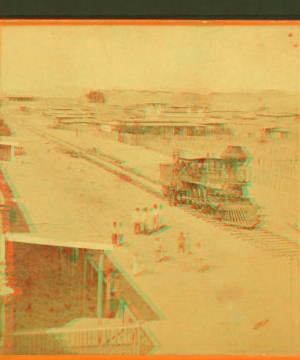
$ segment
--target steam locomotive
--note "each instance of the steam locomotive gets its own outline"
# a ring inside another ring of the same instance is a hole
[[[182,155],[174,157],[174,164],[160,164],[161,179],[163,183],[163,192],[166,199],[173,205],[190,206],[211,214],[221,221],[229,225],[245,228],[256,228],[260,223],[259,206],[254,203],[248,196],[247,188],[249,184],[247,172],[247,167],[252,158],[245,148],[238,146],[228,146],[226,150],[219,156],[211,155],[196,157]]]

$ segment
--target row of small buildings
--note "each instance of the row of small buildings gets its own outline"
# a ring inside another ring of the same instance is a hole
[[[135,136],[153,135],[170,136],[196,136],[227,135],[233,135],[246,137],[252,139],[258,138],[268,140],[283,139],[287,139],[291,130],[281,128],[275,125],[237,125],[233,126],[216,119],[200,123],[180,122],[169,122],[165,123],[159,122],[153,122],[113,121],[100,121],[91,116],[62,116],[54,119],[53,124],[54,128],[73,130],[84,132],[88,129],[94,129],[94,132],[101,131],[108,133],[116,133],[120,140],[122,134],[129,134]]]
[[[144,136],[177,136],[190,137],[220,135],[233,135],[239,137],[257,140],[265,141],[288,138],[290,131],[281,127],[277,124],[266,119],[252,120],[254,119],[242,119],[240,113],[234,117],[230,114],[231,120],[224,119],[224,115],[221,111],[218,117],[217,112],[202,115],[207,110],[202,108],[181,107],[169,106],[165,104],[145,104],[130,108],[124,108],[124,116],[120,115],[120,119],[116,120],[116,117],[110,117],[105,114],[97,114],[94,109],[89,107],[62,107],[49,109],[47,113],[52,119],[52,127],[59,129],[74,130],[81,133],[86,132],[95,134],[99,133],[114,134],[117,141],[131,144],[142,145]],[[138,118],[127,116],[132,111],[147,111],[150,109],[155,109],[170,114],[173,112],[181,116],[168,116],[167,120],[153,114],[148,117],[144,117]],[[203,113],[199,116],[198,111]],[[116,105],[112,110],[116,110]],[[185,114],[190,114],[190,116],[185,116]]]

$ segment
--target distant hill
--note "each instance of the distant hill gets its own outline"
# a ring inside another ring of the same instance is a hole
[[[204,95],[193,93],[170,93],[156,92],[146,93],[142,92],[125,90],[121,92],[107,94],[108,103],[113,104],[122,104],[131,105],[145,103],[167,103],[172,105],[191,106],[207,106],[213,111],[243,111],[252,112],[262,108],[266,111],[279,113],[294,112],[298,112],[299,108],[299,97],[297,94],[273,91],[268,91],[252,93],[219,93]]]
[[[262,91],[264,92],[250,93],[221,93],[202,96],[201,100],[208,103],[212,110],[219,111],[223,110],[224,111],[243,111],[252,112],[262,108],[266,111],[275,113],[298,112],[299,108],[299,97],[297,94],[272,91]]]
[[[124,105],[126,106],[138,104],[153,103],[163,103],[182,106],[202,106],[209,107],[211,111],[237,111],[254,112],[260,109],[264,109],[269,112],[278,113],[298,112],[300,107],[299,102],[299,95],[296,93],[292,93],[269,90],[259,92],[237,93],[239,92],[223,93],[199,94],[190,92],[174,93],[165,91],[137,90],[107,89],[94,89],[104,94],[108,104],[115,105]],[[86,94],[92,89],[84,88],[65,88],[61,87],[60,89],[50,90],[52,89],[32,90],[30,94],[24,94],[19,91],[11,91],[5,95],[17,95],[47,97],[59,99],[60,98],[84,99]]]

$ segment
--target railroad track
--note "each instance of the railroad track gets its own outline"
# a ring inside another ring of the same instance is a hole
[[[132,169],[125,166],[118,160],[103,154],[99,153],[95,154],[93,152],[52,135],[51,135],[44,131],[37,129],[34,127],[27,124],[22,123],[15,120],[10,120],[13,122],[22,127],[51,142],[51,143],[59,145],[63,151],[67,154],[75,156],[78,158],[81,158],[88,161],[100,166],[106,170],[116,175],[122,179],[127,181],[161,198],[162,196],[160,188],[160,183],[152,179],[150,179],[144,175],[136,172]]]
[[[192,208],[188,208],[187,211],[193,215],[206,221],[231,234],[236,236],[241,239],[249,242],[265,251],[269,252],[274,256],[285,257],[291,261],[295,262],[300,264],[299,249],[299,244],[298,244],[286,237],[277,234],[263,227],[254,229],[248,229],[235,227],[228,225],[226,225],[211,215],[204,214]]]
[[[137,173],[132,169],[125,166],[118,159],[114,159],[106,155],[99,153],[95,154],[85,149],[47,133],[32,126],[13,120],[11,121],[44,138],[49,140],[53,143],[60,145],[69,154],[73,154],[68,150],[72,150],[77,156],[93,163],[118,176],[123,179],[156,196],[161,199],[166,200],[161,190],[159,182],[149,178],[142,174]],[[300,265],[299,249],[299,245],[286,237],[277,234],[263,227],[254,229],[239,228],[224,224],[213,216],[196,210],[191,207],[184,206],[182,209],[195,216],[243,240],[251,243],[265,251],[270,252],[273,256],[284,257]]]

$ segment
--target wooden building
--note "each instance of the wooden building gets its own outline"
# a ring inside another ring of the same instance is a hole
[[[54,118],[52,127],[56,129],[70,129],[83,126],[83,124],[93,124],[92,120],[95,119],[93,116],[86,116],[80,115],[82,116],[76,115],[77,116],[69,115],[65,115],[61,116],[58,116]]]
[[[209,136],[215,134],[227,134],[229,130],[224,122],[215,122],[217,121],[203,123],[179,122],[173,121],[167,122],[155,121],[157,122],[143,121],[107,121],[109,122],[94,123],[93,125],[97,126],[102,132],[109,134],[115,134],[117,141],[134,145],[144,145],[144,138],[154,137],[158,140],[163,138],[175,136],[186,137],[187,141],[190,136]],[[63,124],[67,124],[69,122],[65,119],[58,119],[57,117],[55,126],[63,120]],[[76,120],[77,124],[79,122],[77,118]]]
[[[281,139],[288,139],[289,135],[291,132],[290,130],[286,129],[285,129],[280,128],[275,131],[275,137]]]
[[[270,142],[284,140],[289,138],[289,136],[292,132],[292,130],[286,129],[276,126],[262,126],[258,132],[257,136],[260,142]]]
[[[199,136],[203,136],[211,134],[221,134],[227,131],[227,125],[223,122],[214,121],[209,122],[197,123],[187,122],[175,122],[177,121],[163,122],[158,121],[156,122],[149,122],[145,121],[141,122],[113,122],[114,125],[117,132],[129,133],[133,134],[162,135],[172,135]],[[110,126],[113,123],[109,123]]]
[[[13,138],[0,136],[0,161],[14,161],[19,159],[19,157],[23,151],[24,147],[22,143],[18,142],[18,140]]]
[[[10,101],[28,102],[31,102],[39,100],[35,97],[27,96],[9,96],[6,98]]]

